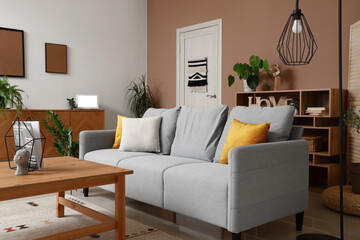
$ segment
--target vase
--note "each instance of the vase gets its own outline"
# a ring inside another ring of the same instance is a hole
[[[243,80],[243,84],[244,92],[254,92],[255,90],[250,88],[247,83],[247,80]]]
[[[274,80],[274,90],[277,91],[281,90],[281,77],[280,76],[276,76]]]
[[[352,188],[353,193],[360,194],[360,163],[351,163],[349,167],[350,176]]]

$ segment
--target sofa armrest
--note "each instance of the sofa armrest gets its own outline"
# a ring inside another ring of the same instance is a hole
[[[235,233],[243,231],[277,219],[301,212],[306,210],[308,205],[308,180],[309,169],[308,143],[304,140],[289,141],[259,144],[236,147],[229,152],[228,220],[228,230]]]
[[[80,159],[84,159],[85,154],[88,152],[96,150],[103,149],[112,148],[113,144],[114,144],[115,134],[116,130],[87,130],[89,131],[84,131],[80,132],[79,137],[79,157]]]

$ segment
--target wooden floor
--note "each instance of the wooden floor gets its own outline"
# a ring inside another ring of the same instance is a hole
[[[218,239],[225,240],[231,240],[230,234],[219,227],[177,214],[174,216],[172,212],[162,210],[156,207],[133,200],[127,198],[126,203],[126,215],[133,219],[168,233],[179,237],[185,240],[214,240]],[[304,232],[308,233],[313,232],[330,234],[337,236],[339,229],[339,214],[326,208],[322,203],[321,196],[319,193],[309,192],[309,210],[305,212],[304,225]],[[294,240],[298,233],[295,230],[295,216],[291,216],[274,222],[263,225],[257,228],[246,231],[244,235],[244,240]],[[73,195],[80,198],[113,211],[114,194],[99,188],[91,188],[90,193],[90,197],[84,198],[81,190],[73,192]],[[345,234],[346,240],[360,240],[360,217],[345,215]]]

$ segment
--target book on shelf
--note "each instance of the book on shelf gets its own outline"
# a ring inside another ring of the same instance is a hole
[[[328,108],[326,107],[307,107],[307,110],[306,108],[305,113],[309,115],[316,116],[328,115],[329,113]]]
[[[314,111],[312,110],[317,111],[323,110],[322,111],[329,109],[326,107],[307,107],[306,111],[307,110]]]

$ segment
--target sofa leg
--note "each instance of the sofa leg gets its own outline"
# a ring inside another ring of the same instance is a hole
[[[232,233],[232,240],[241,240],[241,232],[239,233]]]
[[[89,188],[83,188],[83,191],[84,197],[88,197],[89,192]]]
[[[299,212],[301,213],[297,213],[296,216],[296,230],[298,231],[302,231],[303,221],[304,216],[304,212]]]

